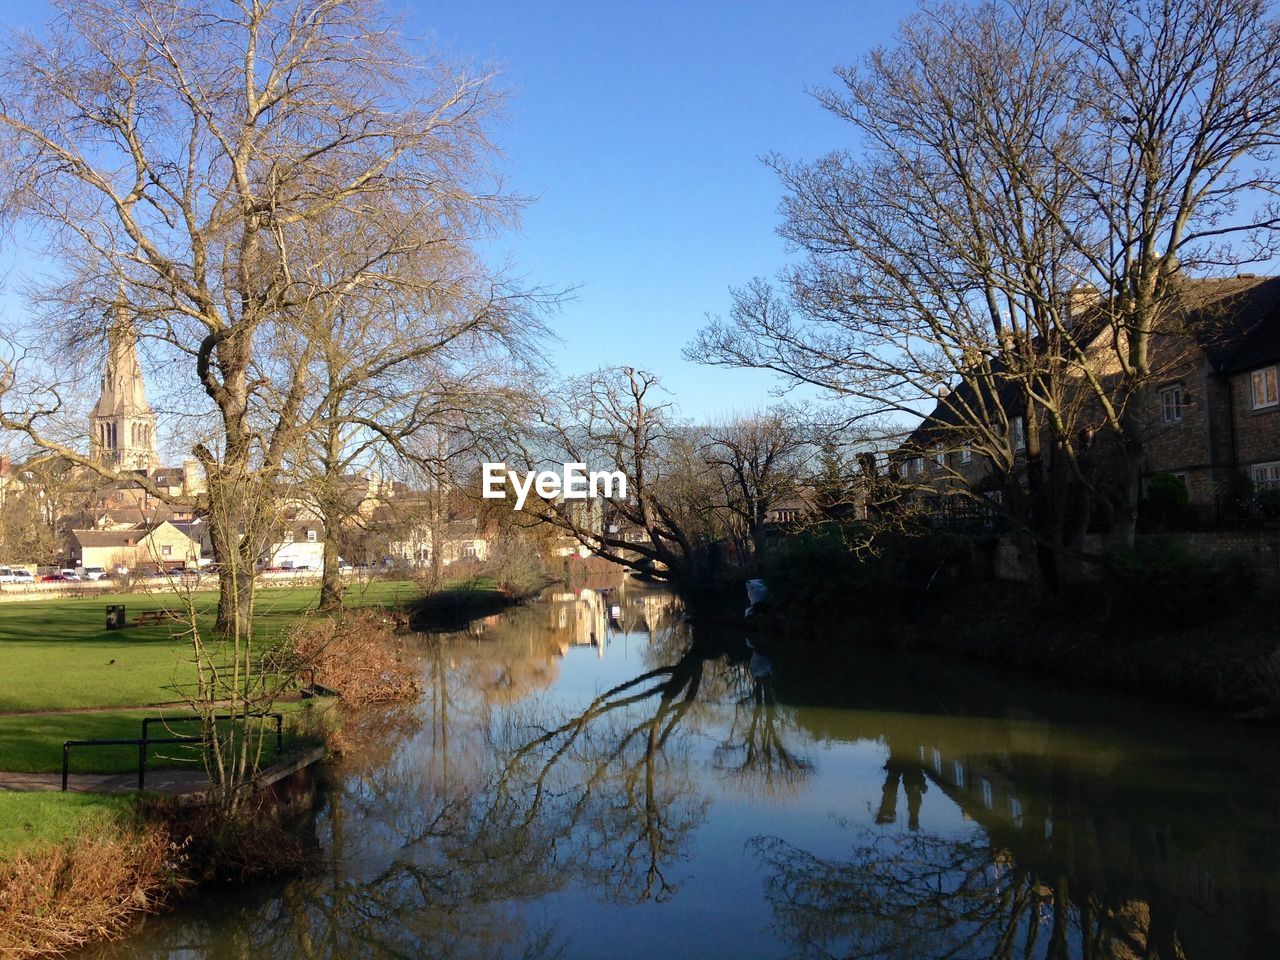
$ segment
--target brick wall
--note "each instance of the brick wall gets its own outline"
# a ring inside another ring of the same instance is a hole
[[[1139,535],[1139,541],[1148,537],[1175,540],[1184,544],[1192,554],[1207,560],[1218,561],[1234,557],[1242,558],[1251,564],[1262,578],[1280,582],[1280,529],[1263,530],[1211,531],[1155,535]],[[1103,536],[1091,535],[1085,538],[1084,550],[1088,553],[1100,554],[1104,548]]]
[[[1169,370],[1143,394],[1142,413],[1145,428],[1144,473],[1149,476],[1159,472],[1183,475],[1191,502],[1209,504],[1215,502],[1216,486],[1213,458],[1212,427],[1216,400],[1226,399],[1214,394],[1209,387],[1212,377],[1202,353]],[[1163,392],[1168,389],[1181,390],[1180,419],[1171,422],[1164,419]]]
[[[1252,397],[1249,372],[1232,375],[1230,382],[1233,404],[1236,458],[1240,470],[1247,472],[1252,464],[1264,462],[1280,461],[1280,406],[1274,406],[1256,411],[1252,409]]]

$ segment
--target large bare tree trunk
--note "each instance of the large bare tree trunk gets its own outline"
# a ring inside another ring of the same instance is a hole
[[[319,609],[323,612],[336,612],[342,609],[344,588],[339,563],[339,546],[334,534],[337,528],[331,525],[333,518],[329,516],[324,516],[325,534],[322,574],[319,601]]]

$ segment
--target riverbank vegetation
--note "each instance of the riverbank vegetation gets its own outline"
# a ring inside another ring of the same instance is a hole
[[[995,577],[999,540],[934,534],[882,538],[875,553],[852,553],[834,528],[779,542],[763,563],[772,593],[765,629],[776,640],[780,654],[802,662],[856,663],[858,649],[867,645],[944,650],[1158,696],[1175,697],[1249,717],[1280,718],[1280,693],[1274,625],[1280,612],[1280,586],[1261,580],[1243,559],[1209,560],[1195,556],[1174,537],[1139,537],[1134,547],[1116,547],[1098,559],[1085,578],[1049,596],[1021,582]]]
[[[265,797],[246,793],[238,803],[179,804],[155,796],[36,792],[0,794],[0,953],[7,957],[32,957],[59,954],[93,940],[114,937],[136,913],[154,910],[191,885],[214,880],[239,881],[304,869],[315,851]],[[337,615],[307,616],[318,599],[317,590],[295,591],[279,598],[277,632],[268,618],[259,618],[255,627],[271,635],[279,668],[286,650],[291,674],[337,693],[343,705],[362,706],[416,698],[421,687],[397,631],[408,617],[398,603],[404,584],[390,584],[372,595],[377,601],[365,608],[349,607]],[[136,737],[141,716],[158,712],[155,706],[147,710],[27,715],[0,718],[6,741],[2,755],[5,769],[54,769],[61,739],[116,734]],[[289,715],[283,757],[309,742],[332,742],[341,750],[343,717],[338,712],[296,702],[280,705]],[[129,755],[85,758],[96,769],[134,769],[137,749],[125,748]],[[82,645],[101,641],[97,628],[62,610],[60,619],[73,633],[79,627]],[[184,758],[167,749],[152,762],[154,767],[203,761],[203,748]],[[253,770],[277,759],[272,737],[264,737],[262,753],[253,756]],[[457,584],[453,590],[465,593],[469,585]]]
[[[0,857],[0,956],[21,959],[60,955],[92,942],[117,937],[137,914],[155,908],[182,884],[182,877],[175,867],[175,850],[166,830],[140,826],[134,817],[118,810],[115,816],[78,822],[75,834],[57,843],[22,848],[18,852]]]

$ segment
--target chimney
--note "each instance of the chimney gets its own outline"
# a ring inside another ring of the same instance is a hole
[[[1093,284],[1081,282],[1072,286],[1069,296],[1070,316],[1075,317],[1081,313],[1099,299],[1098,289]]]

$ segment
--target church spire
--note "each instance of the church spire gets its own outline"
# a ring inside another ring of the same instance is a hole
[[[122,305],[116,308],[115,315],[108,328],[108,350],[99,399],[90,413],[90,441],[94,455],[123,469],[150,470],[159,465],[155,439],[156,417],[146,399],[144,381],[137,350],[137,335],[132,321]]]

